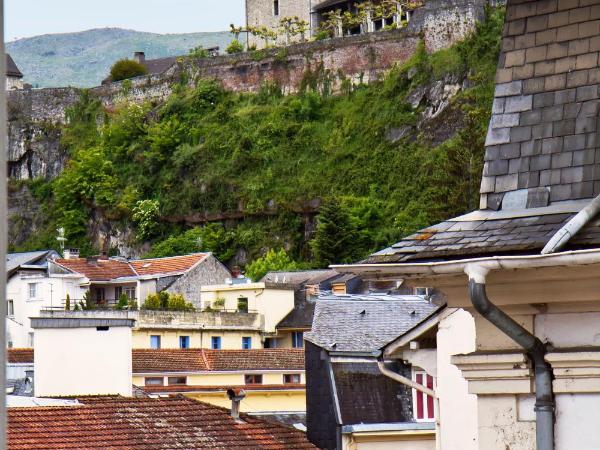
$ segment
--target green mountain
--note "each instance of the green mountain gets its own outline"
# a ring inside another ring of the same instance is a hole
[[[106,77],[110,67],[116,60],[132,56],[134,51],[144,51],[148,59],[187,54],[191,48],[202,46],[206,48],[219,46],[223,51],[232,39],[230,32],[191,33],[187,34],[159,34],[114,28],[103,28],[74,33],[44,35],[21,39],[7,44],[7,49],[25,76],[25,81],[37,87],[58,87],[65,86],[90,87],[100,84],[101,80]]]

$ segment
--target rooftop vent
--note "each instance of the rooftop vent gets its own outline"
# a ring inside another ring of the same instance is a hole
[[[134,51],[133,60],[141,64],[144,64],[145,62],[145,52],[139,51],[135,52]]]
[[[75,259],[79,258],[79,249],[75,248],[71,248],[69,249],[65,249],[63,253],[63,257],[68,260],[71,259]]]
[[[229,398],[232,402],[231,412],[230,413],[231,417],[235,420],[239,420],[240,406],[241,401],[245,398],[246,394],[244,390],[240,388],[231,388],[227,390],[227,394]]]

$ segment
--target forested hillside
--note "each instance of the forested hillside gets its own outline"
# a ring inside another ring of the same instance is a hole
[[[345,83],[341,93],[332,95],[318,73],[307,73],[301,93],[284,97],[276,86],[264,86],[259,94],[241,94],[224,91],[216,81],[201,80],[194,89],[179,87],[166,103],[157,107],[123,105],[108,113],[89,95],[69,111],[69,124],[63,132],[63,142],[72,158],[66,170],[52,182],[37,180],[26,182],[42,205],[42,230],[12,250],[56,247],[56,228],[65,227],[69,246],[78,246],[88,253],[100,250],[89,236],[101,221],[123,230],[130,230],[130,244],[153,256],[212,249],[222,260],[245,264],[265,254],[268,249],[286,249],[290,259],[304,266],[324,266],[329,263],[357,260],[419,228],[476,208],[483,157],[483,145],[490,113],[503,18],[502,10],[489,10],[488,20],[479,26],[475,35],[447,50],[428,55],[422,47],[407,64],[390,71],[383,81],[365,85]]]
[[[102,28],[73,33],[51,34],[21,39],[6,44],[7,49],[25,76],[25,81],[36,87],[60,87],[65,86],[88,87],[97,86],[108,75],[109,69],[118,59],[131,58],[134,51],[144,51],[149,59],[188,54],[190,49],[200,46],[208,47],[219,46],[223,51],[234,37],[228,32],[173,34],[159,34],[114,28]]]

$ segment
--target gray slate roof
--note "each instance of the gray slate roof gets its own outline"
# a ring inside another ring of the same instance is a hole
[[[6,268],[8,275],[23,265],[40,265],[41,268],[46,267],[46,258],[52,254],[57,254],[52,250],[39,251],[18,253],[11,253],[6,255]]]
[[[574,216],[575,212],[559,212],[552,214],[542,213],[549,208],[533,208],[522,212],[517,212],[511,216],[511,212],[501,213],[482,211],[472,215],[473,220],[449,220],[424,229],[383,250],[372,255],[364,262],[373,263],[425,262],[445,259],[457,259],[491,255],[529,253],[539,253],[554,234]],[[593,220],[570,240],[565,250],[592,248],[600,246],[600,217]]]
[[[6,75],[12,77],[22,78],[23,76],[22,72],[21,72],[16,64],[10,55],[11,54],[6,54]]]
[[[364,352],[373,352],[380,349],[393,340],[415,327],[443,307],[431,303],[420,296],[395,296],[380,294],[364,295],[328,296],[317,301],[311,332],[304,334],[307,340],[318,346],[331,351]]]

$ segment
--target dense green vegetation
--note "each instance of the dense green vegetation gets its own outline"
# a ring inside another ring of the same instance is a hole
[[[483,144],[490,112],[503,18],[501,10],[490,10],[488,20],[479,26],[476,34],[450,49],[428,55],[422,46],[409,62],[392,70],[380,83],[352,86],[346,81],[340,94],[331,95],[326,76],[308,72],[301,93],[284,97],[277,86],[267,85],[257,94],[239,94],[226,91],[215,81],[199,80],[194,90],[182,86],[160,107],[127,105],[99,120],[104,114],[95,100],[86,95],[70,112],[63,140],[72,158],[65,172],[51,183],[36,181],[30,184],[35,195],[43,201],[47,230],[28,241],[24,248],[56,246],[54,229],[64,226],[70,244],[92,252],[87,237],[90,217],[101,217],[123,226],[135,227],[138,241],[153,241],[151,257],[210,249],[225,261],[243,248],[251,261],[265,254],[268,249],[285,249],[293,260],[318,266],[361,258],[415,230],[476,207],[483,156]],[[445,142],[433,144],[427,134],[419,129],[398,141],[386,138],[391,129],[418,125],[422,107],[412,108],[405,98],[417,88],[451,76],[469,87],[460,91],[448,109],[461,112],[460,127]],[[306,238],[306,222],[324,205],[312,245]],[[183,225],[209,216],[214,222],[203,229]],[[340,230],[350,238],[340,243]]]

